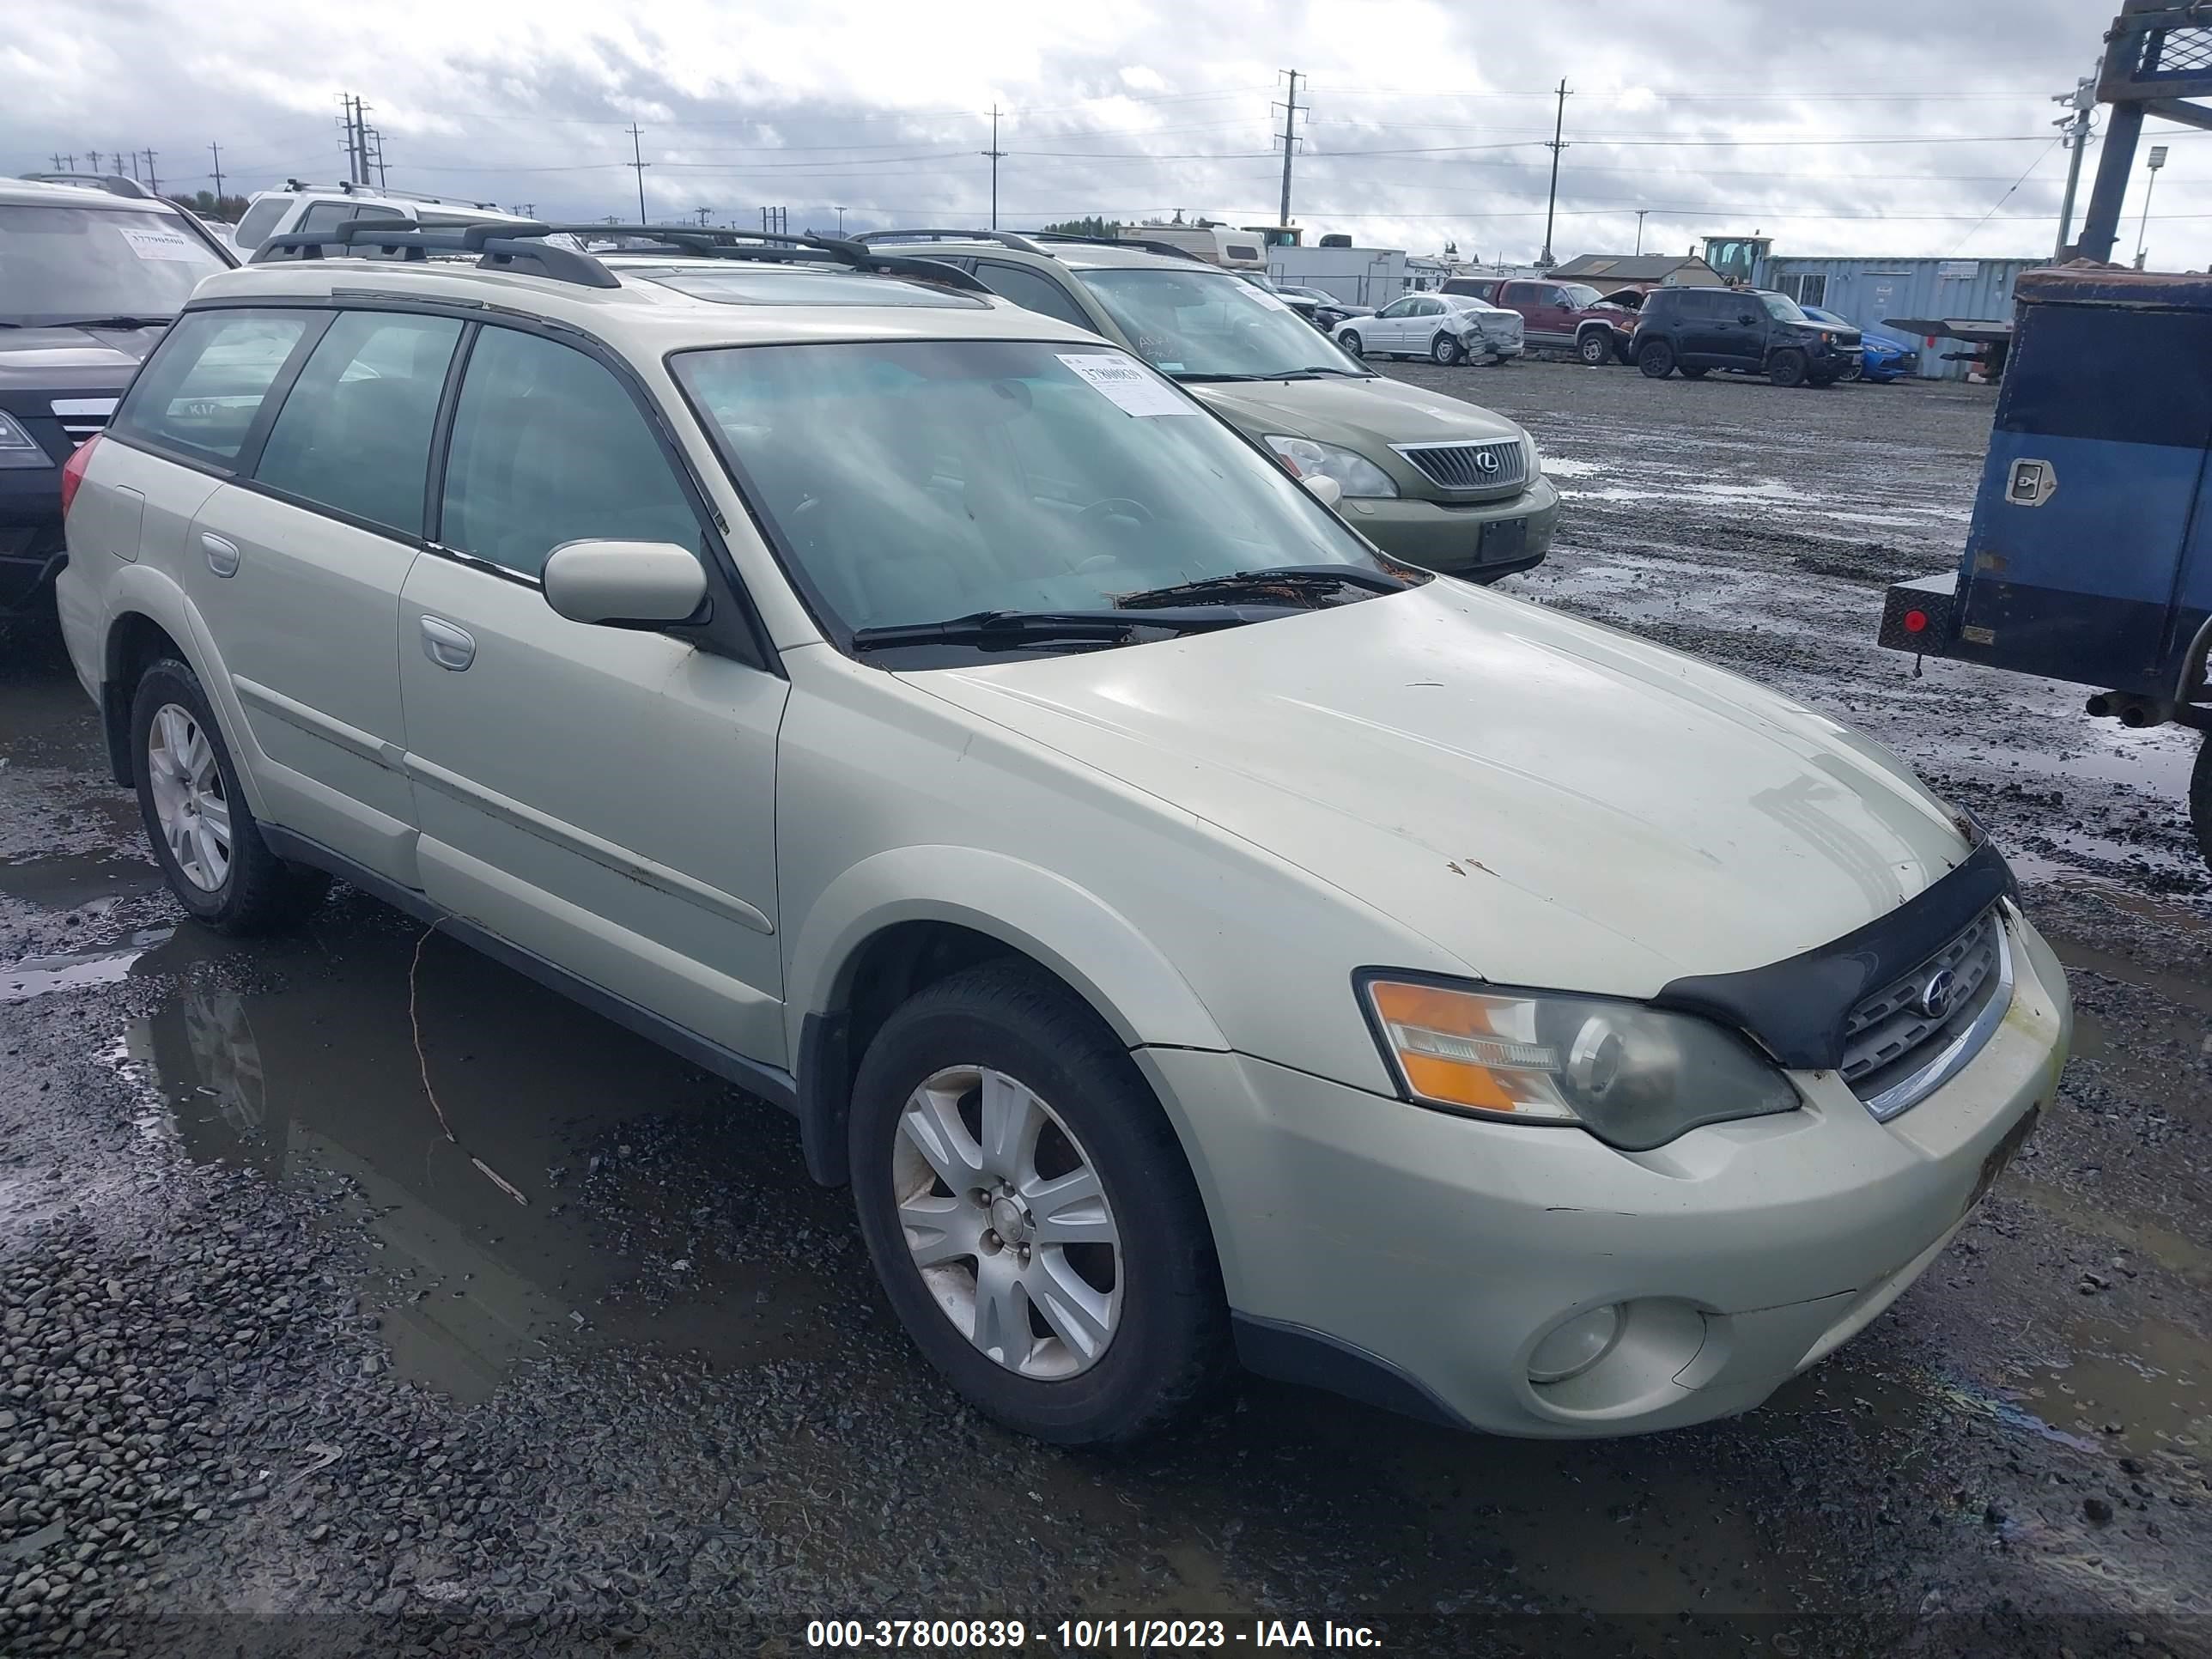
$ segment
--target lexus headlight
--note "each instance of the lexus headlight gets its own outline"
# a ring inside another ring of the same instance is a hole
[[[0,412],[0,468],[23,468],[50,467],[56,465],[45,451],[17,422],[4,412]]]
[[[1299,437],[1270,434],[1262,440],[1292,476],[1302,479],[1314,476],[1328,477],[1337,482],[1346,497],[1396,497],[1400,490],[1386,471],[1352,450]]]
[[[1802,1103],[1785,1077],[1744,1041],[1710,1021],[1626,1001],[1553,994],[1500,994],[1376,976],[1363,986],[1386,1057],[1408,1095],[1419,1103],[1463,1113],[1531,1123],[1579,1125],[1608,1144],[1629,1152],[1656,1148],[1703,1124],[1791,1111]]]

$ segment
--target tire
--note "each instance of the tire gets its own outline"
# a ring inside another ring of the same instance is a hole
[[[1053,1443],[1078,1446],[1127,1444],[1189,1417],[1234,1373],[1230,1327],[1215,1249],[1195,1183],[1167,1117],[1114,1034],[1073,994],[1030,963],[1000,959],[932,984],[895,1012],[870,1043],[855,1079],[850,1123],[851,1169],[860,1224],[889,1300],[917,1347],[969,1402],[1008,1427]],[[1068,1242],[1048,1263],[1043,1219],[1005,1188],[988,1204],[975,1199],[1009,1172],[1023,1195],[1089,1166],[1103,1200],[1062,1211],[1073,1225],[1115,1242]],[[1033,1127],[1012,1158],[996,1158],[981,1147],[985,1091],[1006,1110],[1023,1111]],[[928,1236],[945,1255],[925,1271],[902,1215],[945,1218]],[[1004,1292],[987,1309],[977,1285],[993,1266]],[[1006,1359],[988,1349],[994,1331],[1005,1342]],[[1040,1243],[1007,1243],[1036,1226]],[[909,1123],[936,1149],[926,1155]]]
[[[2209,733],[2202,741],[2192,774],[2190,793],[2191,817],[2202,855],[2209,866],[2212,866],[2212,733]]]
[[[1768,374],[1772,385],[1783,387],[1795,387],[1807,383],[1809,378],[1808,364],[1805,353],[1795,348],[1783,348],[1774,352],[1769,360]]]
[[[1408,354],[1399,352],[1390,352],[1386,354],[1389,361],[1401,362],[1408,361]]]
[[[1440,332],[1432,341],[1430,355],[1431,360],[1438,366],[1449,367],[1456,365],[1463,360],[1465,354],[1458,342],[1449,335]]]
[[[322,900],[331,884],[327,874],[289,863],[268,849],[240,786],[232,757],[198,678],[187,664],[167,658],[153,664],[141,678],[134,693],[131,731],[137,797],[149,839],[172,894],[191,917],[222,934],[244,936],[280,932],[299,925]]]
[[[1694,380],[1705,378],[1710,371],[1707,368],[1683,366],[1680,371],[1685,378]]]
[[[1837,384],[1839,377],[1834,374],[1812,374],[1808,376],[1808,384],[1816,389],[1830,389]]]
[[[1616,356],[1616,349],[1608,333],[1602,330],[1593,329],[1585,331],[1577,343],[1577,356],[1582,362],[1590,367],[1603,367],[1612,362]]]
[[[1648,378],[1664,380],[1674,371],[1677,361],[1675,350],[1669,342],[1662,340],[1648,341],[1638,351],[1637,360],[1639,369]]]
[[[1357,330],[1347,330],[1339,338],[1338,343],[1352,358],[1358,359],[1364,356],[1364,344]]]

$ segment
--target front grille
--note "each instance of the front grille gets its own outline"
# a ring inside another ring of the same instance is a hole
[[[55,399],[51,405],[53,414],[75,447],[103,429],[113,413],[118,399],[112,398]]]
[[[1517,440],[1506,440],[1484,443],[1448,443],[1395,446],[1397,452],[1438,486],[1449,489],[1497,489],[1522,484],[1526,477],[1526,451]]]
[[[1911,971],[1858,1003],[1847,1021],[1841,1076],[1875,1116],[1886,1121],[1942,1085],[1977,1054],[2010,1002],[2012,974],[2005,932],[1994,908]],[[1930,987],[1947,988],[1948,994],[1931,999]]]

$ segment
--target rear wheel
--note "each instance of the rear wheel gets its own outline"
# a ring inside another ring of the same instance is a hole
[[[1601,330],[1585,331],[1577,345],[1578,356],[1584,364],[1595,367],[1604,366],[1613,362],[1616,354],[1613,343],[1608,332]]]
[[[1671,343],[1663,340],[1654,340],[1645,343],[1638,353],[1638,366],[1644,376],[1655,379],[1666,379],[1676,367],[1676,354]]]
[[[1776,386],[1794,387],[1806,383],[1808,378],[1808,362],[1804,352],[1796,348],[1783,348],[1773,354],[1769,362],[1769,379]]]
[[[1465,355],[1459,343],[1449,334],[1439,332],[1432,341],[1430,355],[1431,361],[1440,366],[1452,366],[1460,362]]]
[[[2212,865],[2212,733],[2208,733],[2202,742],[2192,775],[2190,799],[2192,823],[2201,851],[2208,865]]]
[[[850,1133],[854,1196],[863,1233],[888,1297],[915,1345],[971,1403],[1012,1428],[1064,1445],[1126,1443],[1192,1413],[1232,1370],[1227,1310],[1210,1228],[1180,1144],[1147,1085],[1110,1030],[1064,987],[1025,963],[988,962],[926,988],[893,1014],[870,1044],[854,1086]]]
[[[1350,355],[1356,359],[1364,356],[1364,343],[1357,330],[1346,330],[1338,338],[1340,345]]]
[[[233,762],[198,678],[187,664],[166,659],[153,665],[138,682],[132,712],[133,757],[141,813],[157,861],[176,900],[192,917],[220,933],[239,936],[277,931],[296,925],[320,902],[331,883],[326,874],[287,863],[268,849],[241,789]]]

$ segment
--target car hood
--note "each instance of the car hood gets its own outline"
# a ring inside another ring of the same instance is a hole
[[[1518,436],[1521,429],[1511,422],[1480,407],[1384,377],[1361,379],[1325,378],[1315,380],[1193,384],[1188,389],[1242,429],[1255,436],[1281,434],[1358,447],[1433,441],[1477,441]]]
[[[1959,822],[1885,750],[1805,708],[1693,659],[1480,589],[1441,579],[1413,591],[1215,634],[1051,659],[915,672],[909,681],[979,717],[1121,781],[1324,881],[1493,981],[1646,997],[1676,977],[1764,966],[1833,940],[1917,895],[1969,854]]]
[[[124,388],[166,331],[159,326],[125,331],[55,327],[0,328],[0,391],[96,390],[118,392]]]

